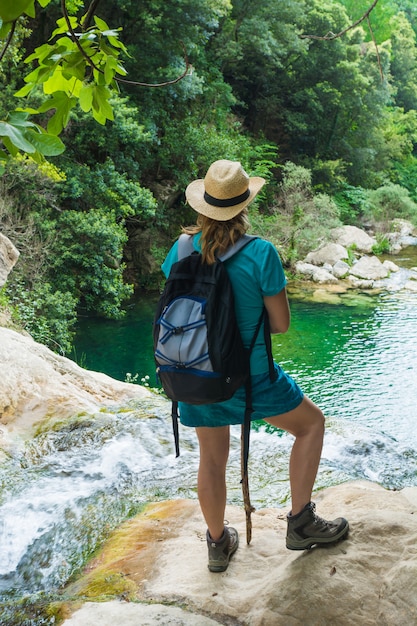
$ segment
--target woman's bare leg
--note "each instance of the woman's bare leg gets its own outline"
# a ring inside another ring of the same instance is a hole
[[[211,537],[214,541],[218,541],[222,536],[224,531],[224,524],[226,500],[226,467],[229,454],[230,430],[228,425],[223,427],[200,427],[196,429],[200,447],[200,460],[198,476],[198,495],[201,509]]]
[[[311,502],[311,495],[320,460],[323,442],[325,421],[322,411],[306,396],[297,408],[284,414],[266,419],[267,422],[286,431],[295,436],[295,441],[291,452],[289,469],[292,504],[292,514],[295,515],[301,511],[307,503]]]

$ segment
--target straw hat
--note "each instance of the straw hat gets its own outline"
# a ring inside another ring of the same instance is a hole
[[[239,214],[246,206],[250,204],[265,183],[264,179],[260,177],[249,177],[242,167],[240,163],[228,160],[218,160],[211,164],[204,179],[199,179],[190,183],[186,190],[186,198],[191,207],[199,213],[217,221],[227,221]]]

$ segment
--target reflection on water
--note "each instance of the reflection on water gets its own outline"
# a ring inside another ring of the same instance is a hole
[[[82,565],[113,528],[140,509],[147,501],[180,497],[195,498],[198,451],[194,430],[180,427],[181,457],[175,460],[170,423],[170,402],[157,395],[149,405],[132,403],[120,413],[103,413],[68,424],[57,431],[41,434],[0,467],[0,597],[3,601],[0,623],[5,626],[54,624],[45,614],[23,620],[12,602],[26,593],[36,600],[36,594],[47,592],[51,597]],[[376,296],[361,296],[344,305],[292,301],[292,328],[286,335],[273,337],[274,356],[297,380],[308,395],[323,408],[328,421],[322,460],[315,487],[320,488],[353,479],[370,479],[392,489],[417,484],[417,377],[415,364],[417,355],[417,293],[399,292]],[[123,380],[127,373],[153,376],[151,325],[154,298],[133,305],[123,322],[86,320],[81,324],[77,345],[78,356],[84,354],[84,365]],[[289,497],[288,460],[292,436],[255,424],[251,439],[250,472],[251,498],[255,507],[285,506]],[[240,427],[232,427],[228,493],[230,502],[241,505],[240,466]]]

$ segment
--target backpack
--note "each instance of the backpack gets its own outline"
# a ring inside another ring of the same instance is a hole
[[[268,316],[264,307],[249,348],[244,346],[236,318],[233,289],[224,262],[254,240],[255,236],[244,235],[211,265],[203,263],[201,254],[194,250],[193,236],[181,235],[178,241],[178,260],[172,267],[156,309],[153,331],[154,355],[157,375],[167,396],[172,400],[172,416],[176,455],[179,456],[178,413],[178,401],[196,405],[209,404],[230,399],[238,388],[245,384],[246,394],[245,422],[242,431],[242,483],[247,472],[249,448],[250,419],[252,411],[250,365],[250,355],[263,321],[271,381],[276,376],[273,364]]]
[[[223,262],[252,241],[254,237],[244,236],[221,257],[210,265],[202,263],[202,256],[194,250],[192,238],[186,235],[179,238],[178,249],[179,261],[173,265],[157,307],[154,326],[154,352],[158,376],[166,394],[170,399],[191,404],[209,404],[229,399],[239,387],[244,384],[249,374],[249,354],[242,341],[236,319],[233,290]]]

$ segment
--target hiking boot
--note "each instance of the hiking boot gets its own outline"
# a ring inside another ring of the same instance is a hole
[[[309,549],[314,545],[332,544],[346,537],[348,533],[349,527],[348,521],[343,518],[338,518],[332,521],[326,521],[315,514],[315,504],[311,502],[305,506],[301,512],[295,515],[287,514],[287,521],[288,523],[286,541],[286,548],[293,550],[300,550]]]
[[[216,542],[212,540],[208,530],[206,535],[207,539],[208,553],[208,567],[211,572],[222,572],[227,569],[230,559],[237,549],[239,544],[238,532],[233,527],[225,527],[223,535],[220,540]]]

